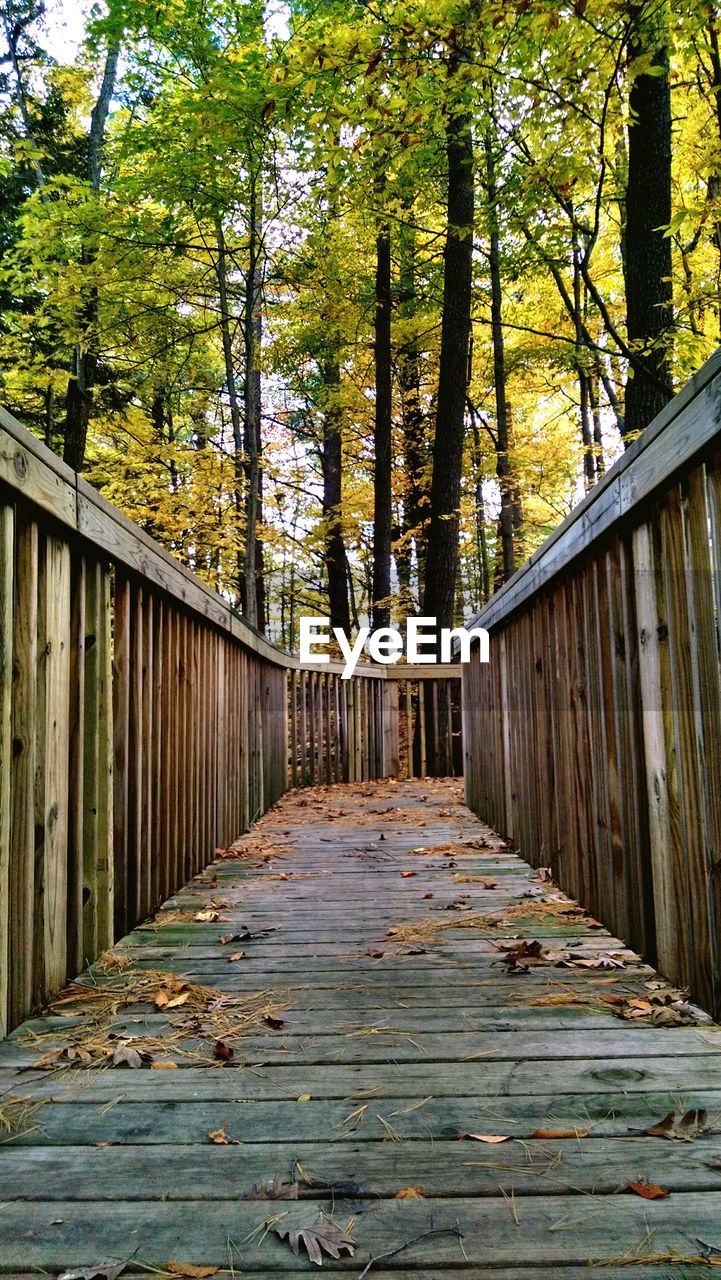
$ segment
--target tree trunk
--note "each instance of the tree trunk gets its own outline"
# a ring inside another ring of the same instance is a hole
[[[514,526],[517,522],[514,512],[515,505],[509,454],[509,420],[503,319],[497,179],[496,174],[495,139],[489,128],[485,136],[485,166],[489,224],[489,268],[491,287],[491,319],[496,420],[496,473],[499,485],[501,506],[499,524],[502,559],[502,576],[496,575],[502,583],[511,577],[515,569]]]
[[[629,96],[628,165],[625,238],[627,325],[629,341],[636,355],[636,368],[630,371],[626,387],[626,432],[642,431],[672,397],[669,357],[672,321],[671,240],[663,233],[671,219],[671,99],[669,77],[668,16],[665,3],[657,5],[650,14],[648,4],[633,0],[634,19],[629,51],[631,59],[650,52],[655,67],[664,69],[661,75],[640,74],[633,78]]]
[[[447,126],[448,199],[447,208],[447,230],[444,254],[444,284],[438,393],[433,455],[430,513],[423,606],[423,614],[436,618],[438,627],[450,627],[454,620],[455,587],[458,558],[460,505],[466,395],[470,346],[473,232],[474,220],[473,140],[470,116],[454,112]]]
[[[92,407],[92,395],[97,376],[98,365],[97,344],[98,298],[97,290],[94,285],[89,288],[83,312],[83,341],[75,344],[71,360],[71,371],[66,394],[66,415],[64,429],[63,457],[65,462],[78,472],[84,466],[88,428]],[[115,84],[119,54],[119,44],[116,39],[108,45],[100,91],[91,115],[88,145],[87,177],[93,197],[99,193],[102,173],[102,156],[106,124]],[[91,267],[95,257],[95,249],[87,244],[82,250],[81,260],[84,267]]]
[[[321,457],[323,480],[323,496],[322,501],[325,530],[324,560],[328,579],[328,590],[331,627],[341,627],[347,636],[350,631],[350,612],[349,608],[347,558],[342,525],[342,423],[339,403],[340,381],[339,341],[337,333],[331,330],[328,355],[323,365],[322,372],[326,401],[323,417],[323,431]]]
[[[224,360],[225,382],[228,398],[233,439],[234,473],[234,502],[236,514],[236,536],[238,536],[242,517],[245,478],[244,463],[244,448],[240,400],[236,378],[232,344],[231,317],[228,293],[227,256],[223,226],[219,216],[215,220],[217,255],[215,265],[220,311],[219,323]],[[236,553],[236,565],[238,600],[242,608],[244,579],[244,553],[239,547]]]
[[[404,484],[400,547],[396,559],[404,597],[403,608],[406,613],[413,611],[412,576],[412,548],[415,543],[418,601],[423,595],[425,572],[427,495],[428,474],[430,470],[430,452],[421,395],[421,370],[419,342],[412,330],[416,308],[415,234],[412,226],[405,226],[399,236],[400,269],[399,275],[400,311],[402,318],[410,323],[411,333],[398,350],[397,368],[400,396],[404,462]],[[413,216],[409,207],[406,216]]]
[[[258,528],[261,516],[261,481],[260,460],[262,444],[261,423],[261,388],[260,353],[262,338],[262,200],[259,174],[253,174],[251,181],[249,237],[249,261],[246,279],[243,329],[245,362],[244,395],[245,509],[245,547],[243,577],[244,613],[249,624],[259,630],[264,630],[264,594],[262,549],[259,545]]]
[[[381,209],[376,244],[376,261],[374,347],[375,370],[374,477],[374,513],[372,615],[374,628],[390,626],[392,512],[391,469],[392,403],[391,359],[391,252],[389,227],[383,220]],[[379,200],[383,201],[385,180],[379,180],[376,187]]]

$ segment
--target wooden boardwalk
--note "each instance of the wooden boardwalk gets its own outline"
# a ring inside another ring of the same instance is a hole
[[[486,1276],[509,1280],[531,1275],[587,1276],[589,1260],[605,1263],[602,1276],[713,1276],[721,1263],[721,1035],[714,1025],[689,1011],[650,970],[508,851],[461,803],[460,784],[432,781],[341,786],[291,793],[239,845],[240,857],[225,857],[168,903],[155,922],[137,929],[48,1013],[24,1024],[0,1049],[0,1270],[18,1275],[126,1263],[126,1274],[193,1264],[239,1276],[281,1276],[315,1269],[304,1251],[297,1257],[274,1230],[339,1227],[355,1242],[355,1256],[323,1257],[326,1276]]]

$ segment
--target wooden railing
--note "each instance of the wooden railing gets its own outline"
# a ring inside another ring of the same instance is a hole
[[[557,882],[716,1015],[721,1014],[721,676],[719,637],[721,598],[721,353],[716,354],[537,552],[491,601],[474,623],[490,629],[490,663],[463,667],[464,754],[467,797],[470,806],[511,840],[532,864],[550,866]]]
[[[361,781],[399,773],[398,681],[403,670],[363,664],[351,681],[343,681],[339,662],[308,670],[242,623],[229,606],[0,409],[0,1036],[150,912],[252,824],[289,786],[332,781]],[[459,668],[412,669],[440,689],[458,685]]]

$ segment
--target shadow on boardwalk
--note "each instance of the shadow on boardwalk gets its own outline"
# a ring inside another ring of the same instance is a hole
[[[126,1263],[126,1275],[178,1263],[243,1275],[276,1276],[314,1268],[302,1246],[299,1257],[273,1231],[336,1225],[356,1244],[336,1261],[324,1254],[326,1275],[482,1276],[586,1275],[589,1260],[607,1264],[602,1274],[630,1277],[715,1274],[721,1258],[721,1045],[718,1031],[619,943],[536,875],[466,810],[455,781],[326,787],[289,794],[249,835],[120,945],[43,1015],[25,1024],[0,1047],[0,1117],[5,1129],[0,1162],[0,1269],[17,1274]]]

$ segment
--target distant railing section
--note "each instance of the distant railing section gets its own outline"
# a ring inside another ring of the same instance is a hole
[[[399,776],[399,668],[360,664],[352,680],[341,680],[341,663],[308,670],[246,626],[224,601],[82,480],[6,413],[0,409],[0,1035],[18,1022],[212,860],[215,848],[228,846],[291,786]],[[458,668],[412,668],[413,678],[430,685],[458,687]],[[423,772],[435,772],[441,762],[427,751],[418,758]]]
[[[466,791],[470,806],[514,843],[533,865],[547,865],[563,888],[717,1016],[721,1014],[721,676],[719,629],[721,598],[721,353],[717,353],[538,551],[483,610],[474,624],[490,629],[490,664],[463,666],[463,706]]]

